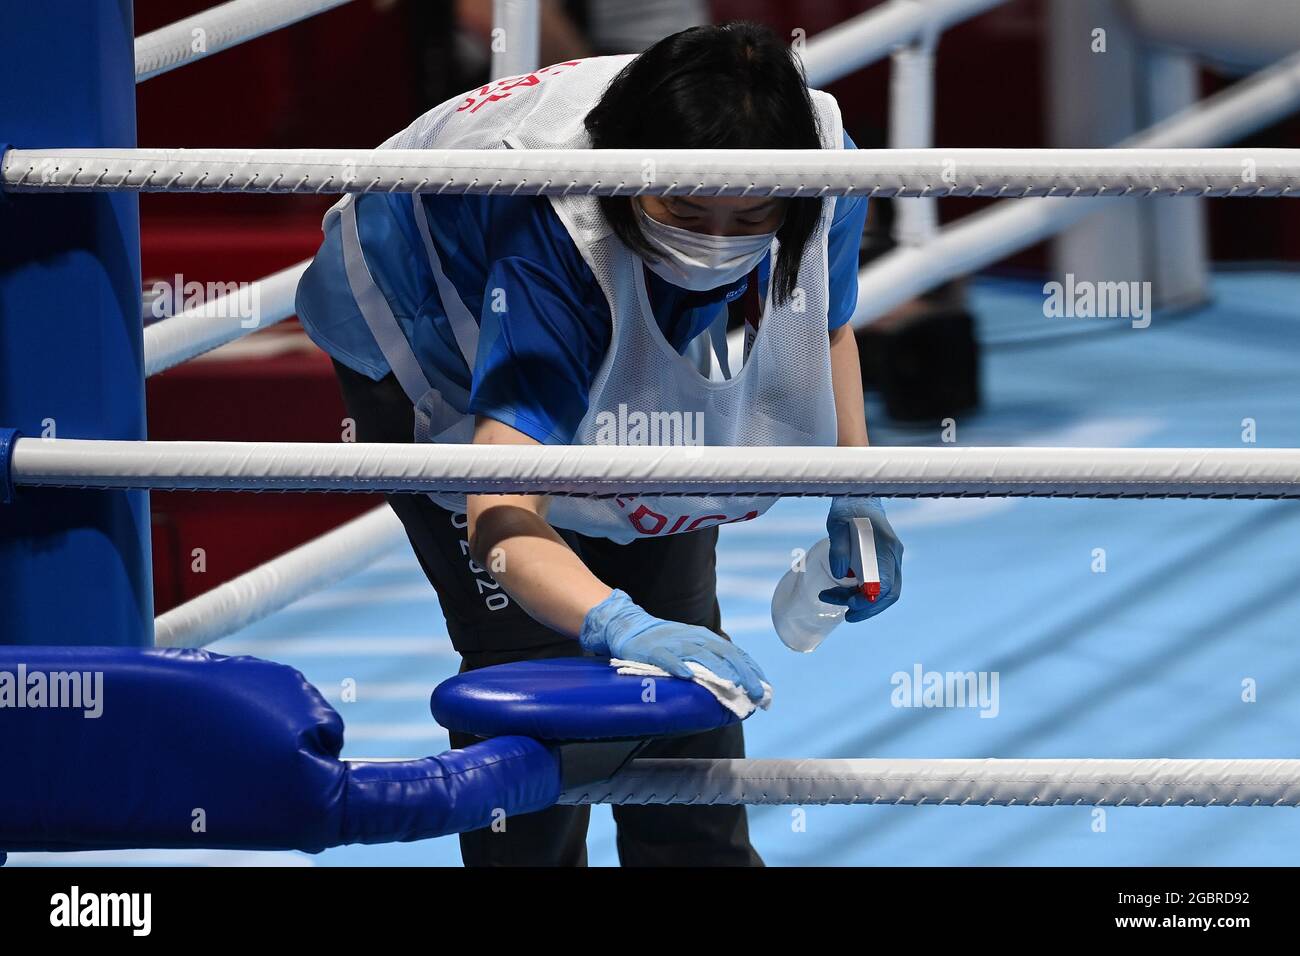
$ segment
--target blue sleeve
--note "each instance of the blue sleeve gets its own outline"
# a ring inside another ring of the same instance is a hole
[[[347,271],[342,214],[332,214],[325,220],[323,242],[297,287],[295,301],[296,314],[309,337],[326,352],[349,367],[378,381],[391,369],[366,322]],[[376,193],[360,195],[353,200],[357,223],[357,234],[367,282],[373,282],[400,325],[409,331],[432,291],[432,281],[409,210],[409,196]]]
[[[482,300],[479,343],[469,410],[510,426],[544,444],[569,444],[587,409],[592,381],[604,358],[610,342],[612,323],[605,295],[548,203],[542,200],[541,220],[502,230],[504,242],[497,241]],[[501,256],[494,254],[513,245],[518,252],[519,237],[532,235],[525,254]],[[546,230],[544,242],[528,225]]]
[[[856,309],[858,286],[858,257],[867,214],[867,198],[862,196],[842,197],[836,199],[836,209],[828,237],[829,308],[828,327],[832,331],[848,322]],[[857,149],[849,134],[844,133],[844,149]]]

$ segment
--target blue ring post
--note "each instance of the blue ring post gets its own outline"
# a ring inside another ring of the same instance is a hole
[[[145,437],[138,199],[129,194],[10,194],[0,201],[0,427],[19,429],[25,437],[140,439]],[[145,492],[17,488],[14,502],[0,505],[0,644],[151,645],[152,600],[148,497]],[[0,36],[0,143],[29,148],[136,146],[132,0],[45,0],[6,5]]]

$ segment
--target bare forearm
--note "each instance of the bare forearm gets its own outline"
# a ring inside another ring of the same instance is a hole
[[[837,419],[837,444],[842,447],[864,447],[869,445],[865,416],[864,399],[858,348],[851,325],[846,324],[830,332],[830,348],[832,383]]]
[[[559,632],[576,637],[589,610],[612,594],[612,589],[597,579],[543,517],[541,504],[535,496],[504,496],[472,495],[467,497],[471,552],[474,558],[533,619]]]
[[[589,610],[613,593],[582,562],[545,519],[547,500],[544,496],[516,495],[467,495],[467,520],[471,555],[533,619],[562,633],[576,637]],[[476,425],[474,443],[484,445],[537,444],[533,439],[499,422],[480,418]]]

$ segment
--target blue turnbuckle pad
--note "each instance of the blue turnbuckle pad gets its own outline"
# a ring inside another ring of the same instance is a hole
[[[674,736],[698,733],[739,722],[707,689],[693,682],[671,677],[650,678],[618,674],[605,658],[570,657],[508,663],[462,673],[441,683],[433,692],[430,708],[435,719],[447,729],[483,737],[519,735],[546,741],[610,740]]]

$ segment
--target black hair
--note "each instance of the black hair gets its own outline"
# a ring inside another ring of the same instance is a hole
[[[695,27],[663,38],[632,61],[615,77],[584,120],[593,148],[816,149],[821,147],[817,119],[800,62],[772,31],[758,24],[738,21],[716,26]],[[788,198],[785,218],[777,233],[781,245],[773,277],[774,298],[781,304],[794,292],[802,252],[821,215],[821,199]],[[642,234],[629,197],[600,197],[602,211],[616,235],[630,248],[649,259],[656,256]]]

